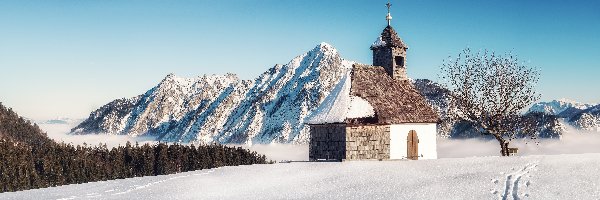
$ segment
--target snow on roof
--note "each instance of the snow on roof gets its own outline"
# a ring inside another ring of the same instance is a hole
[[[334,88],[331,92],[320,105],[306,121],[306,123],[311,124],[340,123],[344,122],[348,118],[356,118],[373,117],[375,113],[373,107],[365,100],[359,97],[350,95],[351,84],[350,69],[346,74]]]
[[[369,102],[360,97],[351,95],[349,95],[350,97],[350,103],[349,108],[347,114],[347,118],[354,118],[373,117],[375,114],[374,109]]]
[[[380,35],[376,40],[371,46],[371,48],[373,48],[382,47],[386,45],[386,42],[382,40],[382,38]]]

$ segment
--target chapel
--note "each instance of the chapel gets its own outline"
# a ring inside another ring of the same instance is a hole
[[[407,53],[408,47],[400,38],[397,33],[391,25],[390,3],[387,3],[388,12],[386,16],[387,24],[380,35],[370,47],[373,52],[373,65],[355,64],[345,75],[307,121],[310,128],[309,155],[309,160],[313,161],[324,160],[336,160],[341,161],[354,160],[437,159],[437,150],[436,146],[438,115],[415,88],[406,74],[407,68]]]

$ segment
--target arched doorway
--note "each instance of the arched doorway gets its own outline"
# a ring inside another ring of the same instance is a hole
[[[407,137],[407,158],[413,160],[418,160],[419,155],[418,154],[418,144],[419,142],[417,134],[415,130],[410,130]]]

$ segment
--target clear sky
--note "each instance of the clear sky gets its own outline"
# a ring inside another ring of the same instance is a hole
[[[0,101],[24,116],[35,119],[45,119],[57,117],[84,118],[92,111],[114,99],[139,95],[154,86],[169,73],[190,77],[205,74],[237,73],[242,79],[252,79],[276,64],[285,64],[294,57],[312,48],[321,42],[326,42],[336,47],[345,59],[371,64],[371,52],[368,48],[385,26],[386,0],[302,0],[266,0],[156,1],[78,0],[10,1],[0,0]],[[440,64],[450,55],[455,55],[467,46],[473,49],[489,49],[501,53],[512,51],[529,64],[540,68],[542,72],[538,90],[542,95],[542,100],[569,98],[583,102],[600,103],[600,1],[526,0],[505,0],[501,1],[461,0],[392,0],[392,25],[410,48],[407,57],[408,73],[410,77],[436,79]]]

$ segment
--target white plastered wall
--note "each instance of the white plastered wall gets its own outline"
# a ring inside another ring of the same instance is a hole
[[[407,153],[407,137],[410,130],[415,130],[419,139],[418,150],[419,157],[419,159],[437,159],[437,145],[436,141],[437,137],[437,129],[435,123],[416,123],[414,124],[398,124],[390,125],[390,159],[406,159]]]

